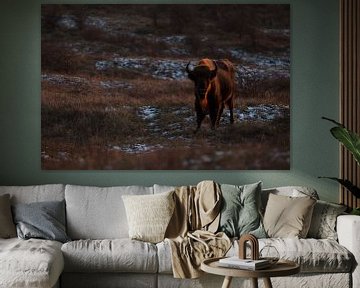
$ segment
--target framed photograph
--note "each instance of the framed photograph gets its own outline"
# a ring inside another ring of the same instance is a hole
[[[152,4],[74,5],[42,4],[41,11],[41,159],[42,169],[55,170],[279,170],[290,169],[290,5],[286,4],[230,4],[208,5]]]

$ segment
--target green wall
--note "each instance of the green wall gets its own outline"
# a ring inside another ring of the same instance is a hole
[[[228,3],[291,3],[291,170],[287,171],[57,171],[42,171],[40,164],[40,38],[40,3],[106,3],[100,0],[74,1],[2,0],[0,4],[0,157],[0,185],[22,185],[46,183],[66,183],[103,186],[140,184],[149,186],[154,183],[175,185],[192,184],[204,179],[213,179],[221,183],[243,184],[262,179],[265,187],[284,185],[308,185],[317,189],[322,199],[334,202],[338,201],[338,186],[330,181],[316,178],[320,175],[337,176],[339,167],[338,158],[338,147],[336,141],[332,139],[328,131],[331,125],[321,119],[321,115],[338,119],[338,51],[338,1],[334,0],[252,1],[232,1]],[[222,3],[208,0],[197,3]],[[109,3],[121,3],[121,1],[105,1]],[[183,1],[181,3],[194,3],[194,1]]]

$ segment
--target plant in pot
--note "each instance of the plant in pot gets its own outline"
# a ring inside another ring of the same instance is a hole
[[[322,118],[337,125],[329,130],[335,139],[336,138],[339,142],[343,144],[346,149],[350,151],[358,165],[360,165],[360,136],[354,132],[349,130],[342,124],[330,118],[322,117]],[[360,188],[355,185],[347,179],[342,179],[334,177],[318,177],[321,178],[325,178],[333,180],[338,182],[353,194],[356,198],[360,198]],[[360,206],[352,210],[351,214],[360,215]]]

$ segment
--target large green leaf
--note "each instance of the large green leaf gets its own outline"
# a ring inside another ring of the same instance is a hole
[[[352,193],[356,198],[360,198],[360,188],[354,185],[351,181],[343,179],[341,179],[334,177],[317,177],[320,178],[325,178],[330,179],[336,181],[342,185]]]
[[[333,136],[339,141],[351,152],[355,159],[358,163],[360,166],[360,136],[356,134],[356,133],[349,130],[343,125],[331,119],[323,117],[323,119],[330,121],[336,124],[337,126],[330,129],[332,130],[330,130]]]

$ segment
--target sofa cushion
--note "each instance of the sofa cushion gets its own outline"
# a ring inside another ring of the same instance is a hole
[[[240,186],[224,184],[221,184],[222,200],[222,206],[220,214],[220,218],[219,231],[225,232],[230,237],[239,237],[244,234],[250,233],[259,238],[265,238],[266,234],[262,224],[260,213],[260,204],[261,182]]]
[[[44,185],[24,186],[0,186],[0,195],[6,194],[10,194],[11,204],[22,203],[28,203],[44,201],[59,201],[64,200],[65,185],[60,184],[48,184]]]
[[[67,224],[67,233],[71,239],[105,239],[128,238],[128,227],[125,209],[122,199],[122,195],[132,195],[153,194],[153,187],[133,186],[105,187],[106,188],[87,186],[67,185],[65,189]]]
[[[292,237],[298,237],[305,238],[309,230],[313,208],[316,202],[316,200],[308,196],[306,197],[292,197],[270,194],[269,199],[267,204],[263,221],[264,227],[269,237],[281,237],[285,238]]]
[[[336,223],[337,217],[345,212],[347,208],[345,205],[341,205],[318,200],[315,204],[310,227],[307,237],[312,238],[320,239],[324,239],[329,238],[327,239],[337,240]]]
[[[53,201],[37,202],[25,204],[21,203],[15,204],[13,207],[14,220],[16,224],[17,232],[19,238],[26,239],[35,238],[51,240],[55,240],[61,242],[69,241],[70,239],[66,234],[65,221],[66,223],[65,214],[65,200],[60,201]]]
[[[143,273],[156,273],[158,267],[157,262],[157,256],[156,245],[149,243],[135,240],[125,239],[106,239],[102,240],[81,240],[68,242],[63,245],[61,249],[63,253],[65,261],[65,272],[120,272]]]
[[[0,196],[0,238],[9,238],[16,237],[16,231],[11,211],[10,196],[7,194],[5,194]]]
[[[294,261],[300,265],[302,273],[347,273],[351,271],[354,264],[354,259],[352,254],[344,247],[334,240],[326,239],[310,239],[288,238],[266,238],[262,239],[259,239],[259,248],[260,250],[266,245],[275,247],[279,254],[281,259],[285,259]],[[157,244],[159,267],[159,273],[164,274],[172,274],[171,255],[171,249],[168,241],[164,241]],[[226,256],[233,256],[238,255],[239,248],[238,241],[234,241],[232,246]],[[250,249],[247,250],[248,257],[250,257]]]
[[[163,241],[166,230],[174,211],[175,205],[175,201],[173,195],[174,191],[173,191],[152,195],[124,195],[123,198],[125,208],[129,227],[129,238],[154,243]]]
[[[63,256],[61,252],[61,243],[54,241],[36,239],[24,240],[16,238],[10,239],[0,239],[0,287],[16,287],[20,288],[27,287],[45,288],[54,286],[63,270],[64,264]]]

